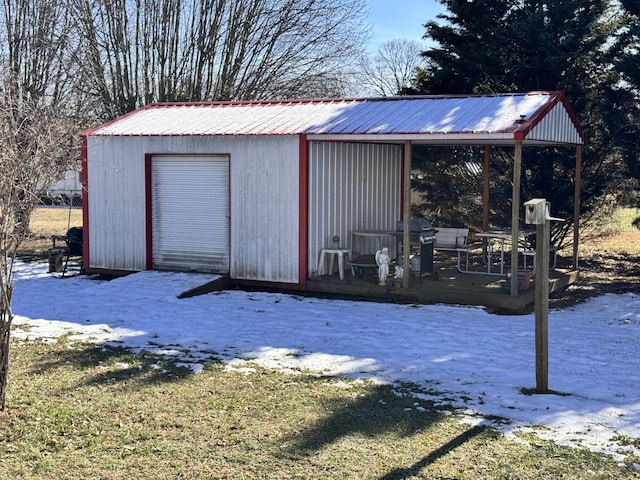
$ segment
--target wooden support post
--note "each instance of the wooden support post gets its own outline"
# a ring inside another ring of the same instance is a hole
[[[403,280],[403,288],[408,288],[411,271],[410,266],[410,231],[411,199],[411,165],[412,161],[411,154],[411,149],[412,145],[411,141],[405,141],[404,148],[404,178],[403,182],[404,186],[403,195],[403,256],[402,263],[404,271]]]
[[[489,228],[489,198],[490,190],[489,179],[490,157],[491,148],[488,144],[484,148],[484,156],[483,179],[483,204],[482,225],[483,231],[487,231]]]
[[[490,155],[491,147],[487,144],[484,148],[483,182],[483,202],[482,225],[482,230],[486,232],[489,230],[489,193],[490,195],[489,175]],[[488,239],[483,238],[482,245],[482,252],[483,258],[488,259],[487,243]]]
[[[576,151],[576,158],[574,194],[573,239],[573,269],[578,270],[579,227],[580,213],[581,191],[581,175],[582,153],[582,146],[577,144]]]
[[[535,336],[536,358],[536,393],[548,393],[548,321],[549,299],[549,256],[550,234],[550,222],[547,220],[537,225],[536,236],[536,262],[535,285]]]
[[[512,200],[512,223],[511,227],[512,231],[511,266],[510,271],[511,275],[510,296],[518,296],[518,247],[520,200],[521,167],[522,151],[522,142],[518,140],[515,144],[513,175]]]

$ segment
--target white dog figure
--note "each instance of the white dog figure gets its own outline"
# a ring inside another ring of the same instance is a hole
[[[397,265],[395,267],[394,279],[397,280],[402,280],[403,278],[404,269],[401,266]]]
[[[378,265],[378,269],[379,285],[383,286],[386,285],[386,279],[389,273],[389,266],[390,260],[388,247],[383,247],[382,249],[377,251],[375,255],[376,264]]]

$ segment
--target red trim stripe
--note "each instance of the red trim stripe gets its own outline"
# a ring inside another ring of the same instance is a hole
[[[587,144],[587,138],[575,114],[571,108],[567,99],[563,92],[559,91],[555,92],[547,92],[553,95],[549,102],[534,113],[528,121],[523,122],[521,127],[514,132],[514,140],[519,141],[525,140],[527,136],[535,126],[543,120],[547,115],[558,103],[562,103],[566,111],[584,144]]]
[[[308,144],[306,135],[299,135],[299,229],[299,277],[298,282],[302,285],[306,284],[308,277],[308,209]]]
[[[145,242],[146,270],[153,270],[153,248],[152,211],[152,154],[145,153],[144,166],[145,170],[144,174],[145,178]]]
[[[88,149],[87,144],[88,140],[86,135],[82,135],[81,140],[81,173],[82,195],[82,206],[83,228],[83,266],[86,268],[90,268],[90,247],[89,224],[89,200],[88,177]]]

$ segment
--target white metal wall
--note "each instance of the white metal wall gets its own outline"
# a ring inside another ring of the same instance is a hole
[[[299,215],[299,137],[275,137],[248,137],[239,144],[231,158],[232,179],[231,188],[231,252],[232,256],[231,275],[235,278],[293,283],[297,283],[299,278],[299,240],[300,236]]]
[[[146,244],[144,143],[141,138],[131,137],[121,138],[120,137],[87,138],[87,177],[88,189],[85,193],[87,198],[89,219],[89,246],[90,263],[87,267],[119,270],[138,271],[146,269]]]
[[[215,137],[193,136],[161,137],[126,137],[96,136],[87,138],[89,229],[90,242],[89,246],[90,268],[137,271],[146,269],[145,154],[228,154],[230,161],[230,275],[234,278],[298,283],[299,199],[299,142],[297,136],[273,136]]]
[[[153,269],[208,271],[225,274],[229,272],[229,162],[227,156],[155,155],[152,159],[151,169],[152,185],[152,247]]]
[[[537,140],[552,141],[560,143],[582,144],[583,142],[576,128],[566,110],[563,104],[560,102],[553,107],[553,108],[532,130],[526,137],[528,140]]]
[[[401,214],[401,187],[402,147],[397,145],[321,142],[310,142],[309,163],[309,271],[312,276],[316,270],[319,253],[322,248],[332,246],[332,238],[335,234],[340,237],[341,247],[353,248],[352,232],[359,230],[394,230]],[[362,245],[370,250],[374,246]]]

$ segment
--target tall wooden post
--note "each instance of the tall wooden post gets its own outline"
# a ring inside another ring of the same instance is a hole
[[[576,158],[574,194],[573,239],[573,266],[575,270],[578,270],[578,258],[579,236],[580,205],[581,199],[581,175],[582,153],[582,146],[577,144],[576,151]]]
[[[410,268],[410,230],[411,198],[411,165],[412,161],[411,154],[411,141],[405,141],[404,148],[404,178],[403,183],[404,185],[403,196],[403,257],[402,262],[404,271],[403,280],[403,288],[409,288]]]
[[[490,193],[489,184],[489,179],[490,157],[491,148],[488,144],[484,148],[484,155],[483,178],[483,204],[482,225],[483,231],[487,231],[489,228],[489,197]]]
[[[489,186],[489,176],[490,154],[491,147],[485,144],[484,149],[483,181],[483,197],[482,230],[486,232],[489,230],[489,193],[490,195]],[[488,260],[488,252],[487,250],[488,246],[487,239],[483,237],[482,246],[482,257]]]
[[[513,175],[512,200],[512,218],[511,233],[512,237],[511,260],[511,275],[510,296],[518,296],[518,243],[519,229],[520,195],[521,170],[522,150],[522,142],[518,140],[515,144]]]
[[[537,224],[536,233],[536,262],[535,285],[535,333],[536,355],[536,393],[544,393],[548,392],[548,320],[549,298],[549,255],[550,233],[550,221],[545,219],[544,222]]]
[[[549,256],[550,234],[550,203],[543,199],[537,198],[524,202],[525,212],[525,223],[536,225],[535,294],[535,354],[536,376],[536,393],[548,393],[548,316],[549,294]]]

